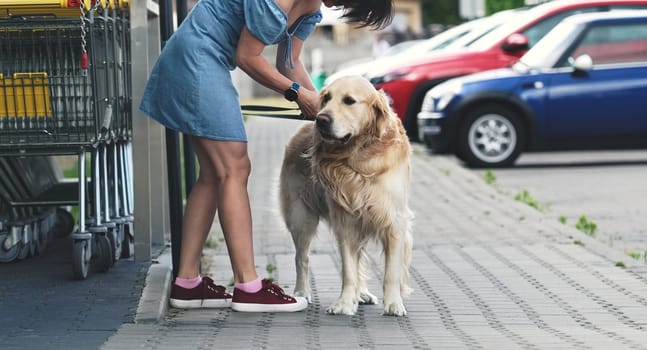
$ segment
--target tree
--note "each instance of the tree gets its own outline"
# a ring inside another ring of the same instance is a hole
[[[486,0],[485,5],[485,9],[486,15],[490,15],[499,11],[521,7],[525,5],[525,0]]]
[[[424,26],[435,23],[438,23],[446,25],[451,25],[463,22],[459,15],[459,0],[421,0],[423,23]]]

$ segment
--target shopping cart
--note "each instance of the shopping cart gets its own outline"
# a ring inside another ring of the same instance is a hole
[[[127,0],[39,0],[25,1],[1,0],[0,5],[0,261],[8,261],[33,254],[42,248],[52,230],[63,231],[59,222],[75,224],[61,207],[78,206],[78,222],[71,236],[73,243],[73,270],[75,278],[86,279],[91,264],[98,271],[107,271],[117,259],[131,256],[133,208],[131,140],[132,134],[131,110],[130,31]],[[65,155],[76,155],[78,166],[78,178],[73,181],[62,180],[56,173],[51,159]],[[39,176],[27,176],[29,170]],[[22,184],[16,184],[16,178],[22,178]]]

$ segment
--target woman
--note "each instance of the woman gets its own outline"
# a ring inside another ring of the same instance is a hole
[[[307,301],[286,295],[282,289],[269,281],[260,279],[256,273],[253,252],[251,209],[247,189],[251,166],[247,151],[247,139],[237,93],[229,72],[238,66],[256,81],[296,102],[304,115],[312,117],[318,113],[318,96],[299,57],[305,40],[321,19],[321,0],[200,0],[165,46],[150,76],[140,108],[165,126],[182,132],[190,138],[200,166],[200,173],[187,201],[182,228],[182,243],[177,277],[171,289],[170,305],[181,308],[228,307],[238,311],[261,312],[299,311],[307,308]],[[200,255],[217,211],[232,266],[235,285],[233,295],[207,277],[199,277]],[[392,0],[323,0],[326,7],[343,7],[345,19],[358,25],[381,28],[390,23],[392,16]],[[261,55],[266,45],[279,44],[275,67]]]

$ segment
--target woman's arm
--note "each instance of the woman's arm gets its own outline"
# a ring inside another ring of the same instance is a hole
[[[283,75],[301,84],[301,86],[314,91],[315,89],[312,83],[309,75],[303,63],[300,59],[302,49],[304,44],[303,40],[293,35],[292,40],[292,61],[294,64],[294,68],[291,68],[285,58],[286,42],[282,42],[278,45],[276,57],[276,67]]]
[[[247,73],[252,78],[261,84],[271,89],[280,93],[291,86],[292,81],[280,73],[274,66],[270,65],[262,55],[265,45],[250,33],[248,29],[244,27],[240,37],[236,53],[236,60],[237,66]]]
[[[318,112],[318,96],[302,63],[298,59],[294,60],[295,65],[295,69],[287,69],[280,71],[274,66],[269,63],[262,55],[265,45],[250,33],[246,26],[242,32],[239,41],[236,53],[236,61],[238,66],[252,78],[261,84],[281,94],[292,85],[293,80],[297,82],[303,87],[299,89],[299,95],[296,101],[303,114],[310,117],[314,117]],[[295,37],[292,42],[293,48],[293,53],[297,58],[303,45],[303,41]]]

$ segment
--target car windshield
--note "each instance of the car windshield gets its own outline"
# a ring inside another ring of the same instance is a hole
[[[448,29],[424,41],[410,47],[405,50],[405,54],[410,55],[423,54],[430,51],[446,48],[470,33],[479,29],[479,26],[488,19],[485,18],[469,21]]]
[[[446,49],[453,49],[467,47],[481,38],[491,32],[519,14],[524,12],[525,11],[522,9],[509,10],[496,13],[490,16],[473,21],[479,21],[475,27],[470,32],[447,45]]]
[[[563,23],[551,31],[545,36],[523,56],[520,60],[521,63],[529,68],[551,68],[559,58],[559,53],[563,51],[563,47],[564,43],[571,42],[573,37],[578,35],[579,31],[576,30],[577,24],[571,23]]]
[[[535,17],[536,17],[535,11],[529,10],[520,13],[512,19],[492,30],[475,41],[469,47],[476,50],[486,50],[502,40]]]

